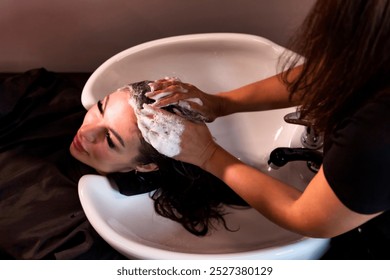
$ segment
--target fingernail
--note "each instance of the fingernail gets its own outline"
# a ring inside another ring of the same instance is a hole
[[[144,113],[149,113],[149,114],[154,112],[155,111],[153,107],[154,106],[152,106],[149,104],[145,104],[147,103],[143,104],[143,108],[142,111],[146,112]]]
[[[191,107],[189,103],[185,101],[181,100],[180,100],[178,104],[179,106],[185,109],[190,110],[191,110]]]
[[[148,85],[150,88],[152,93],[155,89],[155,83],[149,83]]]
[[[188,90],[180,86],[178,89],[179,92],[186,93],[188,92]]]

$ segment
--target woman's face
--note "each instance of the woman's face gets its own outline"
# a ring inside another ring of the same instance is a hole
[[[70,153],[78,160],[94,168],[102,174],[116,172],[127,172],[135,169],[144,172],[154,170],[156,166],[147,166],[139,165],[133,160],[139,155],[140,141],[140,132],[137,126],[137,120],[133,108],[129,103],[129,92],[125,91],[117,91],[109,95],[89,109],[80,128],[77,133],[70,147]]]

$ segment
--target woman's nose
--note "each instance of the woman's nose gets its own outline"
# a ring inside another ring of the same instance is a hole
[[[79,131],[81,137],[82,137],[91,143],[96,143],[99,139],[103,139],[105,136],[106,130],[104,127],[97,125],[85,125],[81,127]]]

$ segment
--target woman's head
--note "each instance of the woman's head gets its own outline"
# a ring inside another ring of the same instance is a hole
[[[134,170],[142,172],[147,172],[156,170],[158,166],[150,162],[144,163],[140,158],[140,149],[145,143],[137,126],[137,119],[135,115],[133,107],[129,101],[133,98],[134,93],[138,93],[139,88],[135,91],[130,87],[124,87],[108,95],[88,110],[83,122],[74,139],[70,147],[70,151],[73,156],[80,161],[94,168],[101,173],[126,172]],[[147,90],[144,87],[143,91]]]

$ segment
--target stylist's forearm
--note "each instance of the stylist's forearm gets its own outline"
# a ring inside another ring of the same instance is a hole
[[[221,110],[221,116],[227,115],[239,112],[245,112],[266,110],[282,108],[299,105],[299,98],[297,97],[290,99],[290,95],[286,86],[281,80],[279,74],[266,79],[253,83],[231,91],[218,93],[218,96],[222,97]],[[293,80],[301,71],[301,66],[298,66],[290,73],[289,80]]]
[[[204,164],[203,168],[222,180],[249,204],[268,218],[280,224],[284,224],[289,227],[286,223],[286,219],[289,213],[290,206],[297,200],[302,193],[298,190],[262,173],[255,169],[244,164],[219,146],[208,161]]]

